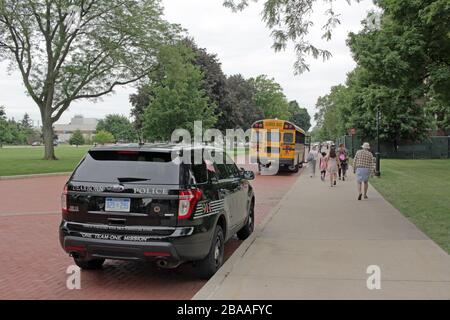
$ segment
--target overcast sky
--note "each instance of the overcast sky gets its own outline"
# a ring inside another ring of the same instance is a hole
[[[288,49],[284,52],[276,53],[271,49],[272,41],[267,30],[261,20],[262,3],[253,4],[242,13],[234,13],[222,6],[222,0],[163,0],[167,21],[181,24],[195,40],[200,47],[206,48],[208,52],[217,54],[227,75],[240,73],[247,77],[252,77],[262,74],[267,74],[281,84],[289,100],[296,100],[308,109],[312,117],[315,112],[315,104],[318,97],[327,94],[332,86],[345,82],[346,74],[354,68],[355,64],[345,42],[350,31],[356,32],[361,29],[361,22],[373,5],[371,0],[365,0],[358,4],[353,2],[350,7],[345,0],[337,0],[334,6],[335,11],[341,13],[342,24],[336,28],[331,42],[322,42],[320,28],[325,18],[324,12],[327,7],[319,0],[313,18],[316,24],[309,37],[313,43],[332,52],[334,57],[327,61],[309,59],[311,71],[299,76],[294,76],[293,67],[295,60],[294,51]],[[7,74],[7,63],[3,62],[0,65],[0,105],[6,106],[7,116],[20,119],[26,111],[36,121],[40,120],[38,109],[26,94],[19,75],[15,72]],[[101,118],[110,113],[115,113],[130,116],[129,94],[135,91],[133,87],[117,89],[115,94],[95,103],[85,101],[74,104],[61,118],[59,123],[68,123],[73,115],[81,114],[87,117]]]

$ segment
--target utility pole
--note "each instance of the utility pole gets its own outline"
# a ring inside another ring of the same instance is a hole
[[[354,159],[355,155],[354,140],[354,136],[353,132],[351,136],[352,140],[351,138],[352,150],[352,156]]]

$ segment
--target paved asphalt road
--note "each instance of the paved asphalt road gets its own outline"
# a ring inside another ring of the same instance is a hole
[[[73,262],[60,247],[58,239],[58,228],[60,221],[60,194],[67,177],[44,177],[21,180],[0,181],[0,299],[176,299],[191,299],[206,283],[196,278],[191,265],[185,265],[175,270],[162,270],[149,263],[107,261],[102,271],[82,271],[81,290],[67,290],[66,285],[67,276],[66,271]],[[260,222],[280,200],[298,178],[300,174],[283,174],[279,176],[258,176],[253,183],[257,197],[256,208],[256,223]],[[233,239],[226,246],[227,258],[231,255],[241,242]]]

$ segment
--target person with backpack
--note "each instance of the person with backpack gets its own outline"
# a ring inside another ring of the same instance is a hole
[[[316,150],[316,146],[314,146],[311,151],[310,151],[308,156],[307,161],[311,170],[310,178],[314,178],[312,177],[316,175],[316,168],[318,155],[318,151]]]
[[[339,161],[339,166],[338,170],[339,180],[345,181],[348,168],[348,156],[347,151],[345,148],[344,144],[340,144],[338,149],[337,154]]]

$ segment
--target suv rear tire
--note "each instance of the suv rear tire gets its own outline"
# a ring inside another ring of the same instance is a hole
[[[214,234],[212,245],[207,257],[204,259],[196,263],[197,270],[196,270],[199,277],[204,279],[208,279],[213,276],[222,265],[224,260],[224,236],[222,228],[220,225],[217,225]]]
[[[75,264],[79,267],[84,270],[98,270],[102,268],[103,264],[105,261],[105,259],[97,259],[87,260],[79,258],[74,258]]]
[[[254,229],[255,220],[254,217],[254,203],[252,200],[252,202],[249,209],[249,213],[247,221],[245,225],[242,229],[237,232],[237,236],[239,240],[245,240],[253,233]]]

